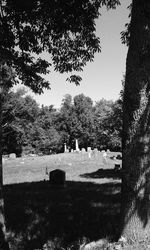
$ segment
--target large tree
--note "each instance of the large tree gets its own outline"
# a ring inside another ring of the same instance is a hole
[[[126,33],[129,46],[126,64],[126,71],[124,95],[123,100],[123,170],[122,193],[122,206],[121,210],[122,214],[122,235],[132,242],[139,241],[148,240],[150,233],[150,0],[133,0],[132,2],[131,21],[128,32]]]
[[[100,51],[99,39],[95,36],[95,20],[99,15],[99,7],[106,4],[107,8],[114,8],[119,2],[119,0],[86,0],[76,1],[72,0],[66,1],[58,0],[54,1],[36,0],[28,0],[24,1],[16,0],[1,0],[0,3],[0,116],[1,118],[2,104],[2,99],[3,91],[6,87],[10,87],[20,79],[21,83],[31,88],[34,92],[41,93],[44,88],[49,88],[49,84],[41,75],[49,72],[48,68],[52,64],[54,65],[54,69],[62,73],[64,72],[81,71],[86,62],[93,60],[95,52]],[[5,238],[5,229],[3,211],[2,184],[2,151],[0,148],[0,222],[0,240],[2,249],[7,247],[2,246]],[[39,55],[42,51],[46,51],[50,54],[50,58],[49,62],[41,59]],[[81,78],[73,74],[68,80],[73,81],[78,84]],[[12,71],[11,78],[6,76],[10,68]],[[3,130],[0,128],[1,134]]]

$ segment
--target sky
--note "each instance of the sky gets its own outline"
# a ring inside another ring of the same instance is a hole
[[[93,102],[98,101],[103,98],[109,100],[117,100],[119,96],[120,91],[122,87],[122,80],[125,73],[125,68],[127,51],[127,47],[121,43],[121,38],[120,32],[125,29],[125,25],[129,20],[128,18],[129,12],[126,7],[130,4],[131,0],[121,0],[121,5],[115,10],[111,10],[107,11],[105,7],[101,11],[101,15],[96,22],[96,34],[100,37],[101,45],[101,53],[96,54],[93,62],[88,63],[84,68],[80,75],[82,79],[80,86],[77,86],[72,83],[67,82],[66,79],[69,75],[65,74],[61,74],[53,72],[46,76],[45,78],[50,81],[51,85],[51,90],[45,90],[43,95],[36,95],[31,92],[28,93],[41,105],[48,106],[52,104],[56,108],[60,108],[63,97],[67,94],[74,96],[81,93],[92,98]]]

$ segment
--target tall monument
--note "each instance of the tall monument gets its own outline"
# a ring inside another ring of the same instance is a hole
[[[75,139],[75,149],[76,151],[80,151],[79,148],[78,143],[78,139]]]
[[[65,142],[64,145],[64,153],[67,152],[67,147]]]

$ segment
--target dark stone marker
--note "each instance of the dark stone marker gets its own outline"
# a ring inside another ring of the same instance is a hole
[[[50,184],[57,187],[57,186],[62,187],[66,186],[65,185],[65,181],[66,177],[65,171],[58,169],[56,169],[52,171],[49,173],[49,178]]]
[[[121,155],[117,155],[116,157],[117,158],[115,159],[122,160],[122,156]]]
[[[115,164],[115,166],[114,170],[116,170],[116,171],[121,169],[121,168],[120,164]]]

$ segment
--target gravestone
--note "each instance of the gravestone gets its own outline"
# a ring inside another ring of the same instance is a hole
[[[91,156],[91,152],[93,151],[88,151],[88,157],[90,160]]]
[[[87,152],[90,152],[91,151],[91,147],[87,147]]]
[[[116,159],[121,160],[122,160],[122,157],[119,153],[116,157]]]
[[[47,165],[45,169],[45,174],[48,175],[49,175]]]
[[[103,157],[106,158],[107,156],[107,154],[105,150],[103,153]]]
[[[67,150],[67,147],[65,142],[64,145],[64,154]]]
[[[16,158],[16,154],[15,153],[11,153],[10,155],[9,153],[9,158],[14,159]]]
[[[104,151],[102,156],[103,164],[106,165],[107,165],[107,155],[106,151]]]
[[[87,152],[86,151],[85,148],[82,148],[81,151],[83,153]]]
[[[50,184],[57,187],[57,186],[60,187],[64,187],[65,185],[66,175],[65,171],[58,169],[56,169],[52,171],[49,173],[49,178]]]
[[[96,148],[93,149],[93,154],[96,155],[98,154],[98,149]]]
[[[120,164],[115,164],[114,170],[117,171],[121,169],[121,168]]]
[[[77,152],[80,151],[78,144],[78,140],[76,138],[75,141],[75,149]]]

